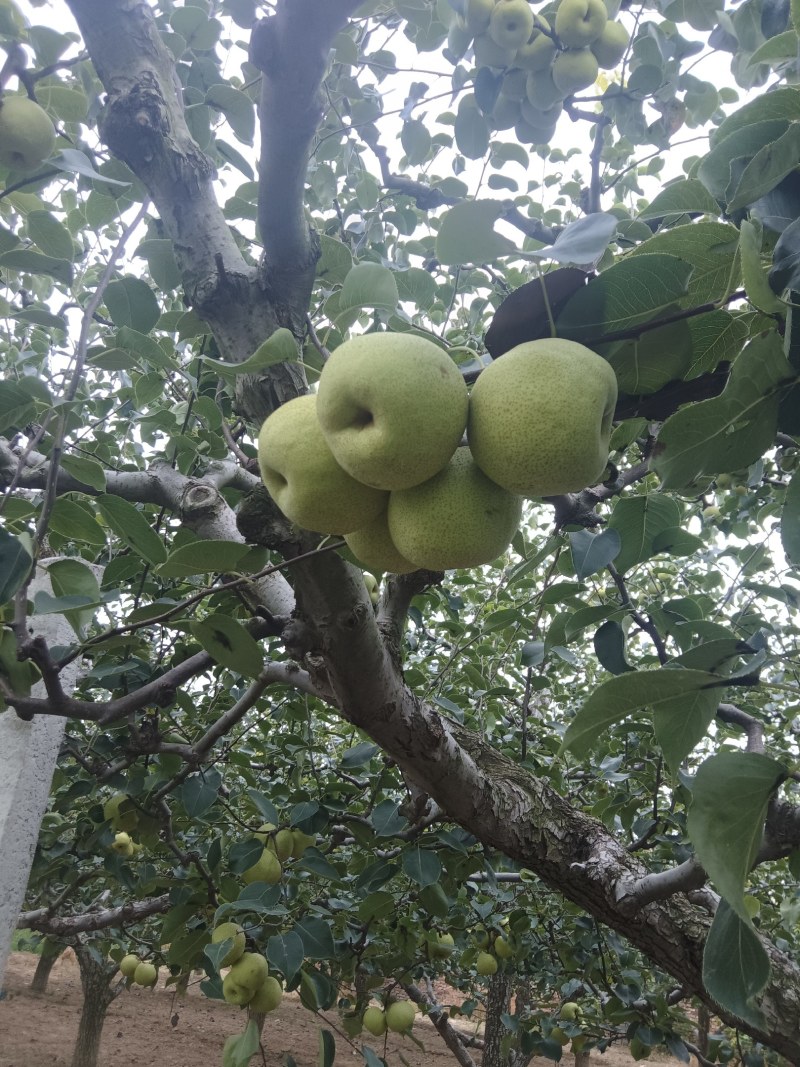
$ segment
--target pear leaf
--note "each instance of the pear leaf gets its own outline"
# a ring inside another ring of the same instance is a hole
[[[499,200],[469,201],[455,205],[442,218],[436,241],[436,257],[442,265],[478,264],[490,262],[500,257],[514,253],[517,248],[511,240],[495,232],[494,225],[505,211],[505,204]]]

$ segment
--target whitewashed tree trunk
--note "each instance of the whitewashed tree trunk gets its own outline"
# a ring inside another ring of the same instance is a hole
[[[46,808],[54,770],[65,726],[65,718],[38,715],[31,722],[24,722],[10,709],[0,716],[0,890],[0,990],[19,912],[23,903],[42,818]],[[57,614],[36,616],[36,632],[45,638],[49,646],[69,644],[75,636],[65,617]],[[39,590],[53,594],[46,570],[40,567],[28,593],[32,599]],[[66,691],[71,691],[78,679],[80,660],[75,660],[61,673],[62,683]],[[40,683],[33,688],[33,696],[46,698],[45,686]]]

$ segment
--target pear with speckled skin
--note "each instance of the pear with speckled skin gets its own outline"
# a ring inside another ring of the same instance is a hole
[[[504,354],[483,371],[471,391],[467,438],[475,461],[485,474],[508,491],[528,497],[552,496],[581,490],[598,482],[607,463],[612,422],[617,396],[617,380],[609,363],[586,347],[570,340],[552,338],[526,342]]]
[[[435,571],[471,567],[491,562],[504,552],[518,528],[521,517],[521,499],[501,488],[482,473],[474,461],[467,447],[459,447],[447,467],[426,482],[407,490],[390,493],[388,516],[388,525],[391,538],[401,555],[419,567]]]

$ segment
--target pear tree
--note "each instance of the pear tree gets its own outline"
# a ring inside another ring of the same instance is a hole
[[[466,1014],[486,1007],[485,1067],[627,1047],[637,1059],[658,1050],[686,1060],[780,1065],[800,1060],[800,828],[796,726],[800,540],[798,30],[793,5],[616,4],[610,0],[174,0],[153,6],[113,0],[55,0],[50,7],[0,2],[0,300],[0,728],[35,746],[37,723],[64,725],[28,882],[9,924],[80,945],[87,987],[99,990],[76,1062],[91,1063],[109,998],[140,978],[182,988],[194,973],[203,994],[241,1012],[243,1034],[225,1049],[226,1062],[247,1062],[265,1015],[288,989],[322,1020],[321,1063],[362,1047],[362,1033],[445,1043],[462,1065],[472,1056],[426,980],[446,976]],[[0,843],[14,806],[0,748]]]

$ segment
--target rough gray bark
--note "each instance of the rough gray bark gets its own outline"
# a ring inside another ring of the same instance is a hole
[[[43,995],[46,991],[51,971],[62,950],[63,946],[47,937],[43,943],[41,953],[30,985],[31,991]]]
[[[70,1067],[97,1067],[102,1031],[108,1007],[117,995],[110,982],[118,971],[116,965],[104,961],[91,946],[77,940],[73,943],[79,965],[83,997],[83,1002],[77,1039]]]
[[[502,1022],[501,1016],[509,1011],[512,992],[512,981],[510,975],[504,972],[493,975],[489,980],[486,1004],[486,1019],[482,1060],[482,1067],[509,1067],[509,1057],[503,1053],[502,1043],[508,1032]]]

